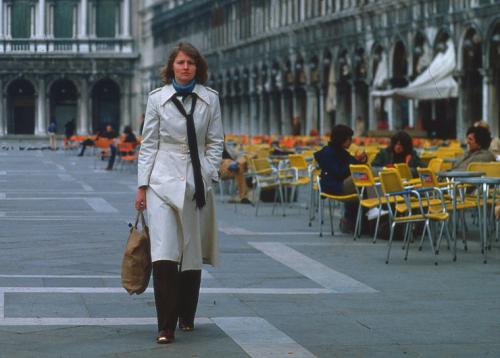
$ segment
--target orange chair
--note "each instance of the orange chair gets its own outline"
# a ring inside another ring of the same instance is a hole
[[[124,164],[125,163],[129,163],[132,165],[135,163],[138,157],[138,154],[136,150],[136,145],[135,143],[125,142],[121,142],[117,144],[117,153],[119,161],[118,165],[120,163],[122,168]]]

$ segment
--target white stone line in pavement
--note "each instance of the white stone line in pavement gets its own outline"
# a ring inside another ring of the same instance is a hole
[[[54,165],[60,170],[62,171],[66,171],[66,168],[63,166],[59,164]]]
[[[320,285],[337,293],[372,293],[378,291],[340,272],[334,270],[321,263],[314,260],[285,245],[281,243],[277,243],[267,242],[263,243],[257,242],[250,242],[249,244],[275,260],[287,266],[312,280]]]
[[[5,311],[4,309],[5,305],[5,301],[4,299],[5,295],[4,293],[0,293],[0,320],[4,318]]]
[[[26,275],[6,274],[0,274],[0,278],[56,278],[83,279],[90,279],[94,278],[98,279],[113,278],[119,278],[122,276],[118,275]]]
[[[299,246],[324,247],[345,246],[351,247],[362,246],[372,246],[373,248],[374,244],[370,241],[371,242],[362,242],[358,240],[357,241],[339,242],[287,242],[287,245],[292,246]]]
[[[79,183],[86,192],[92,192],[94,191],[93,187],[83,182],[79,182]]]
[[[91,218],[92,220],[113,221],[120,221],[127,225],[129,221],[122,218],[116,217],[116,218],[100,216],[71,217],[62,217],[64,216],[56,217],[26,217],[2,216],[0,214],[0,221],[43,221],[67,221],[88,222]]]
[[[6,212],[0,212],[0,217],[5,217],[6,216]]]
[[[31,275],[9,274],[0,274],[0,278],[61,278],[68,279],[66,278],[75,279],[90,279],[94,278],[98,279],[115,278],[121,278],[121,275]],[[214,279],[213,275],[206,270],[202,270],[202,279]]]
[[[272,325],[264,319],[259,317],[217,317],[211,319],[219,327],[230,337],[251,357],[261,358],[262,357],[285,357],[306,358],[315,357],[313,354],[300,345],[287,335]]]
[[[0,326],[127,326],[150,325],[156,325],[157,321],[156,317],[121,317],[105,318],[83,317],[81,318],[6,318],[0,319]],[[195,325],[197,326],[209,324],[214,324],[209,318],[200,317],[195,319]]]
[[[223,225],[219,225],[218,228],[219,231],[227,235],[252,235],[256,233],[243,228],[233,227],[231,227]]]
[[[6,171],[0,171],[0,175],[7,175]]]
[[[332,293],[332,290],[323,288],[238,288],[213,288],[201,287],[200,292],[204,294],[260,294],[269,295],[273,294],[296,295],[327,294]],[[120,293],[126,293],[125,289],[121,287],[0,287],[0,294],[5,293],[69,293],[90,294],[109,293],[107,294]],[[153,288],[147,288],[145,292],[148,293],[153,293]]]
[[[1,192],[0,195],[0,200],[5,199],[6,199],[6,193]]]
[[[75,179],[74,177],[68,174],[58,174],[59,179],[66,182],[70,181],[74,181]]]
[[[319,232],[305,232],[301,231],[281,232],[257,232],[249,230],[244,228],[228,226],[221,223],[218,227],[219,231],[227,235],[251,236],[290,236],[313,235],[319,235]]]
[[[97,212],[104,213],[116,213],[119,211],[115,208],[104,199],[103,198],[99,198],[95,197],[97,198],[87,198],[83,199]]]

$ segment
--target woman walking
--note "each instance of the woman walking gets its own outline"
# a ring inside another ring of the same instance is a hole
[[[135,203],[137,211],[147,209],[153,266],[154,291],[158,322],[158,332],[157,343],[170,343],[174,341],[174,334],[178,321],[181,331],[193,331],[201,279],[202,263],[215,264],[217,259],[217,235],[213,194],[211,187],[213,181],[217,181],[223,148],[223,134],[218,93],[204,85],[207,80],[207,63],[196,48],[187,43],[181,43],[170,52],[167,65],[160,71],[164,86],[151,92],[148,99],[138,163],[138,187]]]

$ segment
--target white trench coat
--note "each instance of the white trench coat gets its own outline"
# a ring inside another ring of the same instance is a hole
[[[171,100],[176,91],[171,84],[150,92],[148,100],[138,162],[138,187],[147,186],[147,215],[150,232],[152,261],[167,260],[182,262],[182,270],[201,269],[202,263],[217,264],[217,235],[214,198],[211,182],[218,181],[218,172],[221,160],[224,140],[219,101],[217,92],[207,87],[197,84],[193,91],[198,97],[193,117],[195,126],[200,162],[206,197],[206,205],[201,209],[197,209],[193,200],[194,190],[194,178],[187,139],[186,120]],[[190,112],[192,100],[190,95],[183,103],[187,113]]]

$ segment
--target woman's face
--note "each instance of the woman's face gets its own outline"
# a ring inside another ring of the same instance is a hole
[[[188,83],[193,80],[196,74],[196,65],[195,60],[188,56],[183,52],[181,50],[176,57],[173,64],[173,70],[176,82],[183,85]]]
[[[404,149],[402,144],[398,141],[395,145],[394,147],[394,151],[396,154],[400,154],[404,152],[403,151]]]
[[[352,137],[348,137],[350,138],[346,139],[342,145],[342,146],[344,149],[348,149],[350,146],[352,142]]]

